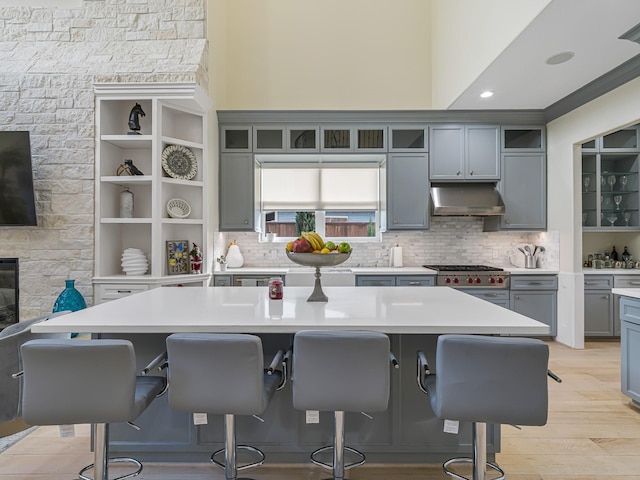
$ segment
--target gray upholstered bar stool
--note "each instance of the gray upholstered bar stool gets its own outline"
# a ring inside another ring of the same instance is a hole
[[[166,340],[168,363],[169,403],[175,410],[192,413],[224,414],[224,448],[211,454],[211,461],[225,470],[225,479],[237,479],[237,472],[260,465],[266,460],[264,454],[255,447],[236,444],[235,415],[261,415],[266,409],[276,390],[283,387],[287,375],[286,370],[287,360],[283,349],[278,352],[269,367],[265,370],[261,338],[253,335],[237,334],[182,333],[169,335]],[[258,460],[241,466],[237,466],[237,449],[247,450],[258,455]],[[223,451],[225,455],[224,464],[214,458]]]
[[[345,470],[361,465],[366,461],[363,453],[344,445],[344,412],[379,412],[387,409],[390,389],[390,358],[397,365],[391,354],[389,337],[381,333],[365,331],[309,331],[297,332],[294,337],[292,375],[293,407],[300,410],[334,411],[334,438],[333,445],[320,448],[311,454],[311,460],[315,464],[332,470],[334,479],[344,479]],[[318,453],[333,449],[333,465],[320,461],[316,458]],[[360,457],[359,461],[345,465],[344,454],[346,450]]]
[[[448,475],[461,480],[466,478],[449,470],[449,465],[457,463],[472,463],[473,480],[486,480],[487,466],[499,472],[498,480],[505,477],[504,471],[497,465],[486,461],[486,423],[541,426],[546,424],[548,411],[548,388],[547,384],[549,349],[545,343],[537,339],[464,335],[443,335],[438,338],[436,350],[436,364],[437,374],[431,374],[424,352],[418,351],[418,382],[421,389],[428,395],[433,412],[439,419],[466,422],[472,422],[473,458],[452,458],[442,465]]]
[[[27,342],[21,348],[23,371],[22,413],[25,423],[32,425],[57,425],[94,423],[94,464],[83,468],[79,474],[80,479],[92,480],[83,474],[93,468],[95,480],[108,480],[109,462],[133,462],[138,469],[133,472],[116,478],[122,479],[139,475],[143,465],[135,459],[123,458],[108,458],[108,423],[133,422],[165,388],[164,377],[148,376],[136,376],[135,352],[132,344],[125,340],[38,339]]]

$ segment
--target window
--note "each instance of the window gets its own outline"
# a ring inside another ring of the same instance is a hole
[[[301,231],[314,230],[326,239],[380,239],[381,200],[384,196],[384,168],[386,155],[309,155],[303,156],[259,155],[255,157],[261,167],[260,204],[263,233],[273,232],[280,238],[298,237]]]

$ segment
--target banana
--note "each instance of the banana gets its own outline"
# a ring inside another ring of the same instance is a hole
[[[309,242],[313,250],[318,250],[322,248],[322,246],[318,247],[318,243],[316,238],[311,234],[313,232],[302,232],[301,235],[304,238]]]
[[[318,234],[314,231],[309,233],[315,238],[316,242],[319,246],[319,249],[323,248],[325,243],[323,238]]]

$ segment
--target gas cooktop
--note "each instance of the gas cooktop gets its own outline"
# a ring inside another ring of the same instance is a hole
[[[423,265],[424,268],[432,269],[438,271],[449,272],[453,271],[460,272],[492,272],[503,271],[502,268],[493,267],[482,265]]]

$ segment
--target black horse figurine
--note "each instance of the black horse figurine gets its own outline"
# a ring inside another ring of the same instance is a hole
[[[146,116],[140,104],[136,103],[132,109],[129,116],[128,125],[131,131],[127,134],[133,135],[140,134],[139,132],[140,128],[139,119],[140,116],[144,117]]]

